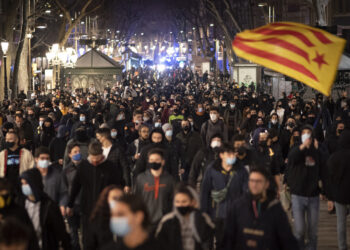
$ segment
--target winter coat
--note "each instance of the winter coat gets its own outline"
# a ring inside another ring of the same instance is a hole
[[[113,184],[117,185],[121,185],[122,176],[111,162],[107,160],[96,166],[91,165],[87,160],[81,160],[83,161],[79,164],[76,176],[74,177],[71,194],[69,198],[68,207],[73,208],[76,199],[81,189],[81,202],[80,200],[82,214],[86,217],[89,216],[102,190],[106,187]]]
[[[175,209],[174,211],[164,216],[158,225],[156,233],[156,237],[163,249],[172,250],[183,250],[182,234],[181,229],[181,220],[184,220],[183,216]],[[208,215],[204,213],[202,213],[198,210],[194,210],[189,216],[190,221],[193,234],[193,238],[195,241],[195,248],[192,250],[205,250],[209,249],[210,245],[214,232],[215,226]]]
[[[100,216],[98,217],[97,217],[93,220],[89,222],[88,228],[87,232],[86,243],[84,247],[84,250],[99,250],[101,249],[109,243],[113,241],[113,235],[111,231],[110,230],[109,224],[110,222],[109,218],[110,217],[106,218]]]
[[[350,205],[350,164],[349,160],[350,150],[350,131],[345,131],[340,135],[339,142],[339,150],[331,155],[327,162],[327,168],[329,177],[328,179],[329,181],[326,186],[326,194],[329,199],[338,203],[346,205]]]
[[[325,163],[320,150],[311,145],[309,149],[300,150],[299,146],[292,148],[288,156],[288,161],[285,178],[290,189],[291,194],[308,197],[318,196],[320,192],[319,181],[321,177],[322,164]],[[314,165],[310,165],[310,161],[314,163]]]
[[[211,164],[207,169],[204,175],[203,181],[201,187],[200,199],[201,203],[201,210],[209,215],[212,219],[219,218],[226,218],[229,211],[229,207],[231,203],[241,197],[246,192],[247,188],[248,173],[243,166],[237,164],[233,166],[231,171],[227,172],[222,168],[220,158]],[[212,190],[219,191],[226,187],[231,177],[232,179],[225,198],[218,204],[213,200],[212,195]]]
[[[181,154],[182,168],[189,169],[190,169],[191,165],[196,154],[202,146],[203,145],[201,139],[200,135],[196,132],[195,131],[191,131],[186,134],[183,132],[177,133],[176,138],[180,140],[181,144]]]
[[[34,159],[32,154],[31,153],[31,152],[24,148],[20,149],[20,162],[19,175],[20,175],[25,171],[34,167]],[[5,150],[1,151],[0,154],[0,177],[4,177],[6,176],[7,160],[7,156],[8,152],[6,148]]]
[[[19,205],[14,203],[13,201],[9,206],[2,209],[0,209],[0,217],[4,220],[11,217],[16,219],[21,223],[25,225],[26,225],[30,232],[30,234],[28,250],[39,250],[38,240],[31,220],[28,215],[26,209]]]
[[[34,168],[24,172],[21,176],[21,179],[25,179],[30,186],[32,190],[33,194],[35,198],[35,202],[40,202],[40,222],[41,232],[42,246],[42,250],[59,250],[61,246],[65,250],[71,249],[70,241],[70,237],[66,231],[65,225],[58,205],[44,192],[44,188],[41,175],[38,169]],[[22,197],[21,204],[24,208],[26,199]]]
[[[123,181],[122,179],[123,186],[131,186],[131,180],[130,171],[130,167],[128,166],[126,158],[123,152],[119,146],[115,144],[113,144],[107,157],[107,161],[108,160],[113,163],[116,168],[118,168],[118,173],[119,171],[122,175],[123,177]]]
[[[210,120],[207,121],[202,125],[200,134],[204,145],[208,146],[210,145],[210,141],[213,136],[213,135],[220,134],[222,137],[224,142],[228,142],[228,129],[224,122],[224,121],[219,119],[216,123],[214,123]]]
[[[286,214],[278,200],[274,199],[269,199],[260,205],[261,206],[260,213],[255,214],[253,206],[253,201],[250,195],[247,194],[232,204],[229,215],[226,221],[225,247],[223,248],[226,250],[239,250],[248,249],[271,250],[298,250],[299,248],[297,241],[294,236]]]

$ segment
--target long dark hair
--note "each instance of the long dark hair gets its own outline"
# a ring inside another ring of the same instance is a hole
[[[107,222],[110,218],[110,209],[108,201],[108,196],[111,191],[115,189],[123,190],[122,189],[122,188],[116,185],[110,185],[106,187],[102,190],[102,191],[91,214],[90,219],[91,222],[98,218],[100,218],[103,220],[107,220]]]

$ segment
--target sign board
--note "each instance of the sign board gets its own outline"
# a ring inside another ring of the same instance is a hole
[[[340,89],[345,88],[350,86],[350,70],[339,70],[337,73],[336,79],[334,84],[333,87],[335,89]]]

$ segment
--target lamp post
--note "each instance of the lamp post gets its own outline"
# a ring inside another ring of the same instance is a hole
[[[6,41],[2,42],[1,43],[1,48],[3,53],[4,61],[4,99],[6,100],[8,99],[8,95],[7,78],[7,68],[6,63],[8,47],[9,47],[9,43]]]
[[[78,56],[76,52],[73,48],[61,49],[59,48],[59,44],[53,44],[50,51],[46,53],[46,56],[48,60],[49,64],[50,64],[55,67],[56,81],[55,89],[59,88],[59,66],[70,67],[74,67],[75,64],[77,60]]]

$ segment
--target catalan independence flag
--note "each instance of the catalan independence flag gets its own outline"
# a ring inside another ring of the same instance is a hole
[[[329,96],[336,74],[340,58],[342,54],[346,41],[325,31],[302,24],[289,22],[277,22],[251,30],[247,30],[237,34],[233,42],[233,49],[238,56],[276,71],[291,77],[304,83],[326,95]]]

